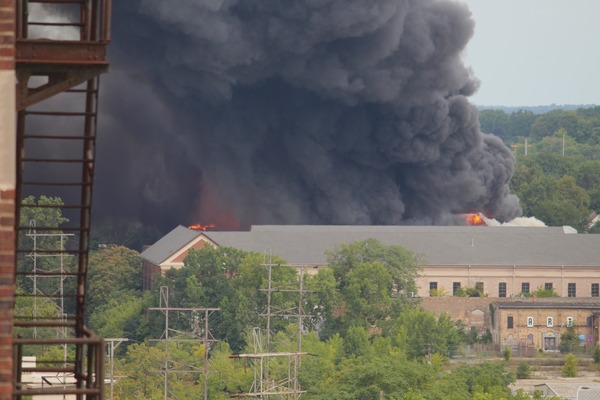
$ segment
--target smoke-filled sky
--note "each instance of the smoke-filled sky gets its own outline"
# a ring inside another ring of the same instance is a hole
[[[465,4],[432,0],[227,0],[127,0],[113,3],[113,41],[110,47],[111,71],[103,77],[95,202],[96,218],[140,221],[157,226],[166,231],[178,224],[215,223],[218,228],[237,228],[255,224],[447,224],[453,212],[482,211],[501,220],[509,220],[521,214],[517,200],[507,188],[514,167],[514,157],[498,138],[480,133],[477,110],[468,100],[480,83],[463,63],[461,55],[473,33],[474,23]]]
[[[455,0],[468,4],[476,24],[474,35],[466,48],[465,63],[472,68],[481,82],[480,90],[471,98],[473,103],[480,105],[530,106],[556,104],[600,104],[600,80],[598,76],[600,63],[600,0],[505,0],[497,1],[475,0]]]

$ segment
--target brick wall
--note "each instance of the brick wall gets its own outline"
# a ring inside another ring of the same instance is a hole
[[[15,190],[0,190],[0,399],[7,400],[12,398],[13,365],[12,358],[12,334],[14,295],[15,231],[14,233],[15,198]]]
[[[15,231],[15,184],[16,180],[15,169],[15,158],[16,154],[15,139],[15,14],[15,0],[0,0],[0,400],[12,400],[13,374],[12,347],[13,337],[12,333],[14,296]]]
[[[15,23],[15,0],[0,0],[0,69],[10,70],[14,69],[15,49],[14,43]]]
[[[469,327],[476,327],[481,333],[487,329],[491,329],[491,317],[489,307],[491,303],[498,303],[518,301],[531,304],[548,302],[557,303],[576,303],[587,304],[596,300],[589,298],[571,298],[563,297],[541,298],[509,298],[487,297],[426,297],[417,300],[423,309],[433,312],[438,316],[442,313],[446,313],[455,321],[459,320]]]

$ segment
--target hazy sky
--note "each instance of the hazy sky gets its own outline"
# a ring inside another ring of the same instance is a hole
[[[472,67],[476,76],[481,80],[480,89],[470,100],[477,105],[497,105],[520,106],[559,104],[600,104],[600,0],[455,0],[468,4],[476,23],[475,33],[468,46],[465,56],[465,64]]]

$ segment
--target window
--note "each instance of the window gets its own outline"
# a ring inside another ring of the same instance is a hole
[[[593,317],[589,316],[591,317],[587,317],[586,324],[587,327],[592,327],[593,321]]]
[[[568,327],[572,327],[573,325],[574,320],[573,317],[567,317],[567,319],[566,326]]]
[[[512,329],[513,327],[513,316],[508,316],[507,319],[507,327],[508,329]]]
[[[530,327],[534,327],[534,321],[533,317],[528,317],[527,320],[527,326]]]
[[[507,287],[506,286],[506,282],[499,282],[498,287],[498,296],[501,297],[506,297],[506,291]]]
[[[600,295],[600,284],[598,283],[592,283],[591,286],[591,297],[599,297]]]
[[[461,283],[459,282],[453,282],[453,295],[456,296],[458,291],[461,289]]]
[[[549,291],[553,290],[553,284],[552,282],[548,282],[544,284],[544,290]]]
[[[576,284],[574,283],[568,283],[568,286],[567,291],[568,297],[576,297]]]
[[[547,317],[547,327],[553,327],[553,317]]]
[[[484,283],[482,282],[476,282],[475,285],[476,292],[477,291],[481,293],[484,293]]]
[[[527,294],[525,293],[530,293],[530,286],[529,282],[523,282],[521,285],[521,293]]]
[[[430,292],[430,296],[434,296],[438,294],[437,293],[438,286],[437,282],[430,282],[429,287]]]

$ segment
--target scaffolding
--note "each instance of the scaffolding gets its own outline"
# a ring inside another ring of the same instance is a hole
[[[204,346],[204,364],[202,372],[204,377],[204,400],[208,400],[208,384],[209,376],[212,371],[209,358],[209,353],[213,343],[217,341],[210,332],[209,327],[209,318],[212,313],[220,310],[220,308],[192,307],[169,307],[169,288],[165,286],[160,286],[160,294],[159,307],[152,307],[147,310],[152,311],[160,311],[165,316],[165,327],[162,335],[159,340],[164,343],[165,357],[163,367],[159,372],[164,378],[164,400],[169,400],[169,395],[174,396],[169,390],[169,374],[179,372],[189,373],[190,372],[199,372],[195,369],[174,369],[170,368],[169,343],[173,342],[190,341],[179,337],[171,337],[169,332],[176,332],[181,335],[186,333],[179,330],[174,330],[170,324],[170,313],[191,313],[191,331],[188,333],[194,336],[193,341],[200,341]],[[203,320],[204,324],[200,324]]]
[[[231,358],[251,360],[253,367],[254,377],[251,389],[248,393],[239,393],[229,396],[236,398],[262,398],[267,399],[271,397],[293,400],[298,400],[305,391],[301,389],[298,378],[301,364],[301,357],[308,354],[302,351],[302,337],[304,332],[303,319],[312,316],[304,314],[303,303],[303,294],[307,292],[303,286],[305,266],[278,264],[273,264],[271,254],[267,263],[265,254],[265,262],[261,265],[267,268],[268,272],[267,288],[260,290],[266,292],[267,298],[266,313],[259,314],[266,319],[266,330],[264,340],[259,327],[253,328],[253,347],[254,353],[232,355]],[[272,351],[272,335],[271,326],[272,318],[297,319],[297,339],[295,351],[288,352]],[[291,267],[298,270],[298,286],[294,288],[286,287],[272,287],[272,270],[277,267]],[[277,308],[272,302],[272,294],[276,292],[285,292],[298,293],[297,307],[293,309]],[[287,375],[275,379],[270,372],[270,368],[277,359],[287,359]]]

